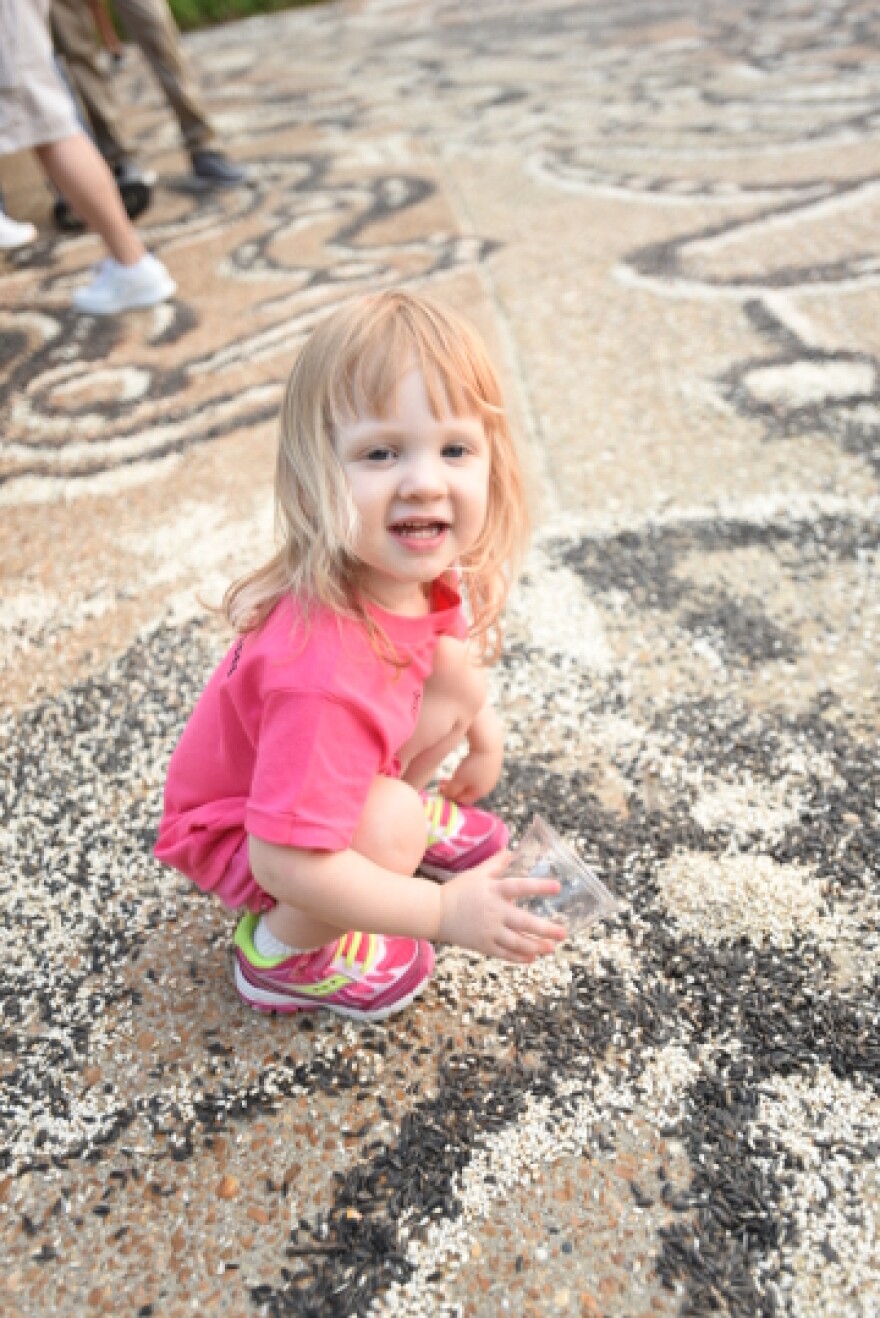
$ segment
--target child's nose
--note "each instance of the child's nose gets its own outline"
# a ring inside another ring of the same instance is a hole
[[[423,455],[414,458],[406,464],[401,483],[401,492],[408,497],[432,497],[444,491],[445,485],[441,461],[433,455]]]

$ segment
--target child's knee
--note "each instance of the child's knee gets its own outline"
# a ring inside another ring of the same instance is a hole
[[[453,698],[460,708],[462,721],[468,727],[487,699],[487,682],[485,670],[475,665],[469,658],[467,646],[460,640],[450,637],[441,637],[436,647],[431,674],[426,687],[435,689],[438,694]]]
[[[426,849],[427,823],[424,807],[418,793],[405,782],[380,776],[373,784],[352,843],[353,850],[382,866],[397,873],[414,874]]]

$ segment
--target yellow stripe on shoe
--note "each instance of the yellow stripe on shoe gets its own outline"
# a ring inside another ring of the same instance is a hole
[[[459,827],[460,809],[455,803],[438,794],[424,794],[422,798],[428,822],[427,849],[456,835]]]

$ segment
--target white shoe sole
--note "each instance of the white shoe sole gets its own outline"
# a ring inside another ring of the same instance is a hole
[[[81,313],[96,316],[120,314],[126,311],[149,308],[173,297],[177,290],[177,283],[170,276],[165,282],[136,294],[124,302],[110,306],[106,304],[99,306],[89,304],[88,289],[83,289],[73,295],[73,307]]]

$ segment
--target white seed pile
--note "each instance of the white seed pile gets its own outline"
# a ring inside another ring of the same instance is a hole
[[[774,1171],[785,1185],[782,1207],[793,1223],[790,1237],[765,1268],[776,1277],[767,1287],[791,1318],[810,1318],[819,1313],[847,1318],[864,1318],[880,1312],[880,1172],[877,1159],[864,1161],[865,1143],[877,1146],[880,1129],[880,1097],[868,1087],[835,1076],[828,1067],[820,1067],[812,1074],[775,1078],[765,1086],[752,1131],[778,1148],[776,1161],[764,1160],[768,1171]]]
[[[745,937],[757,945],[766,941],[778,947],[789,946],[796,932],[809,932],[826,911],[821,885],[801,866],[781,865],[764,855],[739,853],[719,856],[695,853],[680,853],[665,864],[659,877],[664,902],[669,912],[682,928],[713,943]]]

